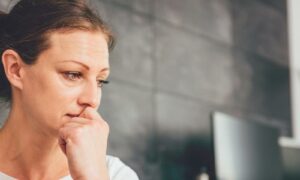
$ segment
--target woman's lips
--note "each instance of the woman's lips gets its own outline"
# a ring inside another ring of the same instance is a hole
[[[71,117],[71,118],[80,116],[76,114],[67,114],[67,116]]]

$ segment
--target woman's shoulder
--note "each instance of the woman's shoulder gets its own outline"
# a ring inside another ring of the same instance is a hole
[[[138,176],[137,175],[130,167],[126,165],[117,157],[112,156],[108,155],[106,157],[106,161],[109,173],[110,179],[113,180],[138,180]]]

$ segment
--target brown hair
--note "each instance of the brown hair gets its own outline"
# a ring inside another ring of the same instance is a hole
[[[110,51],[113,48],[115,40],[111,32],[99,16],[97,16],[88,6],[84,0],[22,0],[17,4],[15,5],[9,14],[0,13],[0,57],[2,57],[3,52],[8,49],[11,49],[15,50],[26,64],[34,64],[40,53],[49,48],[50,46],[48,39],[49,33],[60,30],[74,30],[101,31],[105,35],[108,45]],[[12,94],[10,85],[4,72],[3,65],[0,66],[0,98],[6,101],[10,101]]]

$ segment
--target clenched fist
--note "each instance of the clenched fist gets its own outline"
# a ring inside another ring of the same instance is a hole
[[[109,179],[108,172],[106,165],[106,157],[107,143],[109,131],[109,127],[107,123],[103,120],[96,110],[88,106],[78,117],[74,117],[69,121],[62,126],[59,131],[59,143],[61,148],[67,157],[70,173],[73,179],[80,179],[107,180]]]

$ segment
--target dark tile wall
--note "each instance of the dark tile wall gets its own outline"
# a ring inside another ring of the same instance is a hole
[[[203,166],[207,167],[209,172],[213,172],[210,123],[210,115],[212,111],[221,111],[247,120],[258,121],[280,128],[282,135],[291,135],[291,128],[289,66],[287,42],[287,32],[286,1],[278,0],[208,0],[92,0],[92,5],[114,30],[117,37],[117,45],[111,55],[111,83],[103,89],[102,105],[99,111],[108,122],[111,128],[109,147],[109,153],[118,156],[135,170],[143,180],[175,180],[193,180]],[[0,113],[0,117],[4,117],[6,113]],[[1,0],[0,5],[5,5]]]
[[[210,129],[210,113],[215,110],[226,112],[235,116],[272,125],[280,128],[283,135],[290,135],[290,98],[286,17],[286,1],[278,1],[259,0],[251,1],[227,0],[189,0],[185,1],[177,0],[132,1],[104,0],[97,2],[99,10],[112,26],[119,38],[115,51],[111,54],[112,73],[111,80],[118,85],[119,89],[113,89],[115,85],[110,85],[105,92],[101,111],[110,123],[112,127],[111,138],[111,152],[119,156],[136,170],[142,179],[194,179],[202,166],[206,166],[209,170],[213,172]],[[134,140],[138,136],[139,141]]]

